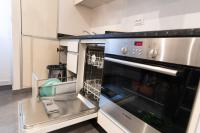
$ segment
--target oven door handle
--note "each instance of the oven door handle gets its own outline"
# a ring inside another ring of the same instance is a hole
[[[107,61],[116,63],[125,65],[133,67],[147,70],[160,73],[172,76],[177,76],[178,70],[171,69],[160,67],[148,65],[144,64],[138,63],[127,61],[117,59],[106,57],[105,58],[106,62]]]

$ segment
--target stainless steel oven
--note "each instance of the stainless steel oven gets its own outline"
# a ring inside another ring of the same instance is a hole
[[[159,38],[135,39],[129,38],[131,39],[109,39],[105,47],[105,56],[102,89],[101,91],[102,95],[100,105],[101,110],[110,116],[113,120],[118,122],[125,128],[127,132],[142,133],[154,133],[158,132],[169,133],[181,133],[194,131],[193,127],[194,121],[198,121],[197,114],[199,108],[196,104],[200,101],[195,97],[198,95],[200,72],[200,38]]]

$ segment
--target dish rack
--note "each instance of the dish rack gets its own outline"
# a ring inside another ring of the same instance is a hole
[[[104,57],[103,59],[104,55],[100,50],[100,52],[96,51],[88,51],[87,58],[89,59],[87,61],[88,65],[96,66],[97,68],[102,69],[104,65]]]
[[[87,48],[86,60],[85,67],[84,76],[84,80],[83,91],[86,96],[90,99],[95,101],[99,101],[100,96],[101,92],[102,77],[104,64],[104,47],[96,46],[90,46],[88,47]]]
[[[92,80],[86,80],[84,83],[84,91],[87,95],[91,95],[89,94],[93,95],[93,98],[98,101],[100,97],[101,90],[101,86],[102,80],[100,79],[94,79]]]
[[[76,91],[76,81],[69,81],[67,82],[61,82],[54,85],[46,86],[47,87],[53,87],[55,90],[55,94],[57,95],[67,93],[75,93]],[[39,97],[39,92],[40,86],[41,86],[49,79],[39,79],[36,74],[33,73],[32,76],[32,97],[37,98]]]

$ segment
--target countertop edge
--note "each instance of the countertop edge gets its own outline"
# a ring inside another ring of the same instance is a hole
[[[124,32],[110,33],[106,34],[88,35],[73,36],[71,35],[58,34],[58,39],[62,40],[63,39],[105,39],[122,38],[156,38],[154,37],[158,38],[165,37],[165,38],[174,37],[200,37],[200,28],[197,28],[193,29],[184,29],[170,30],[154,31],[130,32],[122,33]]]

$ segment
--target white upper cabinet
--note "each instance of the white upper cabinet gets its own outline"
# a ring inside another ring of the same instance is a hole
[[[59,21],[58,28],[58,33],[66,34],[71,35],[82,35],[84,30],[89,30],[90,26],[91,16],[91,10],[88,9],[84,7],[76,7],[74,4],[74,0],[59,0],[59,17],[58,23]]]
[[[74,0],[74,5],[79,5],[84,6],[90,8],[95,8],[99,6],[109,2],[114,0]]]
[[[40,37],[51,38],[57,38],[57,33],[72,35],[82,35],[84,30],[89,30],[90,26],[91,16],[92,11],[87,8],[83,7],[78,7],[74,5],[74,0],[22,0],[22,33],[25,35]]]
[[[41,37],[51,38],[55,38],[57,37],[57,33],[58,11],[58,0],[21,0],[22,12],[22,32],[25,36],[26,35]]]

